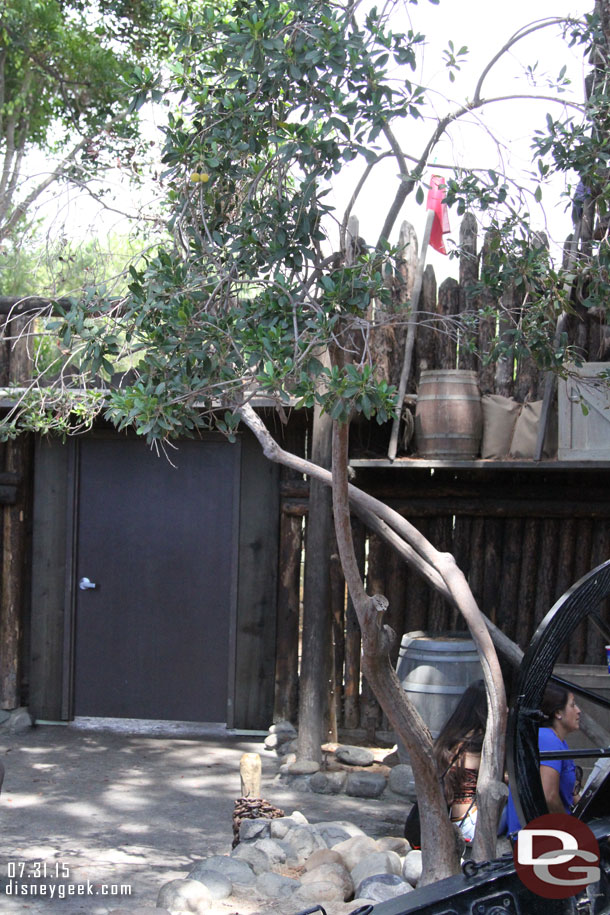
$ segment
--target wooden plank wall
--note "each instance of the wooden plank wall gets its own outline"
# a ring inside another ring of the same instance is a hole
[[[553,471],[547,476],[535,471],[435,471],[433,477],[427,470],[411,471],[409,483],[401,483],[397,472],[357,469],[355,483],[392,506],[411,521],[437,548],[454,553],[480,607],[523,650],[542,619],[561,595],[583,575],[610,557],[610,494],[605,470],[583,475],[573,470]],[[358,520],[353,520],[354,537],[369,592],[385,593],[389,600],[388,621],[398,636],[392,655],[396,664],[402,634],[415,630],[435,632],[466,630],[460,615],[426,584],[422,578]],[[298,677],[299,618],[297,608],[300,598],[299,569],[303,561],[302,530],[307,517],[307,483],[282,484],[280,551],[282,566],[279,578],[290,582],[288,596],[282,583],[278,611],[275,721],[285,717],[296,722]],[[389,727],[360,672],[360,633],[335,556],[328,558],[334,583],[332,605],[335,662],[334,689],[337,729],[363,731],[369,739]],[[565,664],[605,664],[604,640],[594,625],[586,623],[577,630],[560,660]],[[610,602],[601,610],[610,624]],[[508,691],[511,678],[506,670]]]

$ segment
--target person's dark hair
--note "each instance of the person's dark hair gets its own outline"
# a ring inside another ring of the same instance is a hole
[[[549,683],[546,688],[544,694],[541,704],[541,710],[544,717],[543,725],[546,725],[552,721],[555,713],[565,708],[569,697],[568,690],[561,686],[555,683]]]
[[[456,707],[441,730],[435,742],[433,751],[439,773],[441,776],[451,764],[459,748],[464,751],[480,754],[485,733],[487,718],[487,701],[484,681],[480,679],[470,684],[462,695]]]

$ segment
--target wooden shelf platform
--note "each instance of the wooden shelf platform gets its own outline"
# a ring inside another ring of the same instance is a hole
[[[426,469],[503,470],[511,471],[520,470],[568,471],[573,470],[610,470],[610,454],[607,460],[546,460],[538,461],[523,459],[503,460],[483,459],[461,460],[456,459],[446,460],[409,457],[400,457],[392,461],[387,458],[352,458],[349,463],[351,468],[384,469],[404,470],[411,469]]]

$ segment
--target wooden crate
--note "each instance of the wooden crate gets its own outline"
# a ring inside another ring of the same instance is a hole
[[[610,363],[585,363],[566,379],[560,381],[558,395],[558,425],[559,433],[558,454],[559,460],[610,460]],[[608,378],[600,377],[600,373],[608,373]]]

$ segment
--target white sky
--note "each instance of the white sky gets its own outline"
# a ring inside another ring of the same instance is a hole
[[[513,34],[524,25],[535,20],[572,14],[580,16],[592,9],[594,0],[516,0],[503,4],[482,0],[442,0],[438,6],[421,0],[418,4],[407,7],[413,29],[426,34],[427,42],[421,71],[415,74],[422,83],[435,88],[436,114],[442,117],[472,96],[481,71]],[[559,118],[564,105],[541,101],[520,101],[498,103],[455,123],[436,149],[432,159],[439,164],[501,169],[516,177],[525,169],[532,169],[530,138],[535,129],[544,126],[547,111]],[[583,100],[585,67],[580,48],[569,49],[561,40],[557,27],[536,32],[520,42],[492,71],[486,81],[483,96],[490,97],[527,92],[554,95],[545,84],[544,73],[555,78],[564,64],[573,83],[563,97]],[[397,169],[388,166],[383,179],[372,182],[358,200],[355,211],[360,221],[360,232],[368,242],[376,241],[389,201],[393,198]],[[569,214],[564,214],[565,202],[558,203],[563,185],[556,184],[553,193],[544,196],[541,208],[532,198],[530,211],[536,228],[545,229],[554,243],[560,246],[571,228]],[[432,132],[433,123],[418,124],[410,121],[400,136],[403,151],[418,155]],[[466,61],[452,84],[443,63],[442,51],[451,38],[456,49],[466,46],[470,50]],[[413,194],[404,205],[401,217],[412,223],[421,238],[425,222],[425,205],[417,206]],[[428,261],[432,263],[439,279],[447,275],[457,275],[457,261],[430,251]],[[342,175],[342,181],[337,182],[337,202],[347,200],[361,172],[361,166],[351,175]],[[540,86],[529,86],[524,76],[524,68],[537,62]],[[457,240],[459,220],[450,214],[453,234]],[[491,136],[503,143],[500,151]],[[551,197],[555,198],[556,208],[551,210]]]
[[[420,70],[413,74],[413,79],[433,88],[436,112],[440,117],[472,95],[480,71],[516,30],[535,19],[572,14],[581,15],[593,8],[593,0],[517,0],[501,5],[491,0],[443,0],[437,5],[421,0],[416,4],[396,6],[394,31],[407,30],[409,16],[414,30],[426,34],[427,42]],[[454,125],[438,146],[434,156],[436,163],[502,169],[517,177],[522,170],[533,167],[529,144],[533,129],[544,124],[547,111],[559,116],[563,105],[544,101],[499,103]],[[551,27],[523,40],[493,71],[486,84],[486,97],[529,91],[550,94],[542,75],[540,87],[532,88],[524,79],[524,65],[538,63],[538,73],[555,77],[565,63],[573,84],[565,95],[582,101],[585,66],[579,48],[569,51],[556,30]],[[55,194],[45,209],[52,233],[60,230],[64,224],[68,234],[83,235],[104,232],[127,232],[127,222],[121,214],[136,208],[151,209],[159,188],[155,185],[134,196],[118,172],[109,179],[116,198],[107,202],[121,212],[95,210],[89,196],[74,191]],[[360,232],[370,244],[376,241],[385,213],[397,187],[397,167],[389,162],[377,168],[354,209],[360,221]],[[570,230],[570,219],[564,214],[565,202],[549,215],[550,196],[544,198],[544,211],[532,201],[531,211],[537,228],[544,228],[558,246]],[[397,133],[404,151],[418,156],[433,128],[432,119],[420,124],[409,119]],[[468,59],[451,83],[440,54],[451,38],[456,49],[468,46]],[[364,167],[361,163],[347,170],[335,181],[334,200],[343,209]],[[406,202],[395,230],[396,238],[401,220],[408,219],[421,237],[425,220],[425,207],[416,205],[414,194]],[[438,279],[457,273],[457,261],[430,251],[429,261],[434,265]],[[452,234],[457,238],[458,218],[452,217]],[[558,198],[562,188],[557,185],[553,194]],[[502,141],[499,149],[491,136]]]

